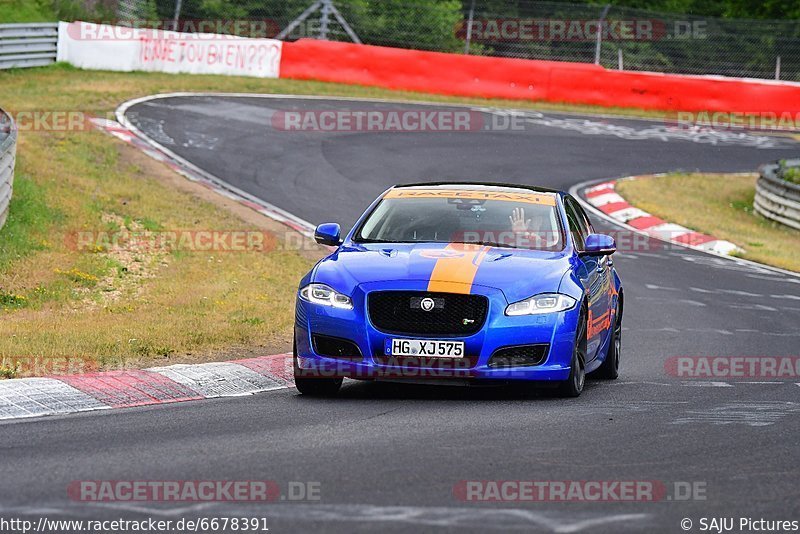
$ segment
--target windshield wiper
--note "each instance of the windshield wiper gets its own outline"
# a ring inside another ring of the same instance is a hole
[[[501,248],[505,248],[520,249],[525,247],[521,247],[513,245],[491,241],[471,241],[467,242],[465,241],[463,242],[457,242],[459,243],[485,246]]]
[[[354,239],[352,242],[360,244],[405,244],[424,243],[424,241],[393,240],[373,239]]]
[[[454,243],[502,248],[523,249],[527,249],[527,247],[518,246],[492,241],[444,241],[410,240],[392,240],[370,239],[361,239],[357,240],[354,240],[354,243],[363,244],[441,244]]]

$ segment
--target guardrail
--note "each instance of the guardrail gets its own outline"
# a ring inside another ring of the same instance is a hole
[[[17,133],[13,120],[9,115],[0,109],[0,227],[3,226],[7,218],[13,186]]]
[[[58,23],[15,23],[11,24],[0,24],[0,69],[32,67],[49,65],[56,62],[58,34]]]
[[[760,176],[757,182],[754,203],[755,211],[767,218],[800,230],[800,184],[793,183],[783,179],[784,173],[789,169],[796,169],[800,174],[800,159],[791,159],[772,164],[762,166],[760,170]]]

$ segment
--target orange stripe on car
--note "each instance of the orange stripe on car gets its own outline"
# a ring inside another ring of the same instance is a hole
[[[588,317],[588,321],[587,337],[590,338],[594,337],[611,326],[611,312],[607,311],[598,317],[593,317],[592,310],[589,308]]]
[[[435,262],[428,286],[428,291],[467,294],[471,292],[472,284],[478,269],[487,254],[489,247],[477,245],[457,243],[451,243],[443,250],[447,252]]]

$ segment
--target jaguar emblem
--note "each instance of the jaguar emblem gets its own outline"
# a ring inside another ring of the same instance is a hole
[[[435,301],[431,298],[428,297],[424,298],[420,301],[420,306],[422,310],[428,312],[434,309],[435,305]]]

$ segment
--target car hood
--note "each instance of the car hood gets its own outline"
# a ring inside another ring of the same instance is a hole
[[[391,288],[393,282],[420,281],[420,288],[434,291],[477,292],[481,286],[501,290],[510,303],[539,293],[557,291],[562,277],[569,268],[569,257],[566,253],[457,244],[426,243],[422,244],[385,244],[345,245],[319,263],[312,273],[311,281],[325,283],[342,292],[350,293],[359,285],[370,283],[384,283],[386,288]]]

